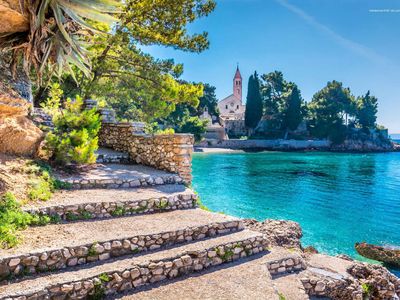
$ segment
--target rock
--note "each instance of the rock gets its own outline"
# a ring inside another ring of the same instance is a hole
[[[27,18],[28,14],[21,9],[21,4],[20,0],[0,0],[0,24],[3,24],[0,28],[0,34],[7,33],[12,33],[28,31],[29,27],[29,19]]]
[[[400,249],[394,249],[387,247],[378,246],[365,243],[356,243],[355,248],[359,254],[367,258],[380,261],[385,263],[396,267],[400,267]]]
[[[312,246],[307,246],[309,247],[304,248],[304,250],[302,250],[306,253],[313,254],[318,254],[318,250]]]
[[[10,71],[8,66],[0,58],[0,153],[23,155],[31,156],[35,154],[40,143],[43,138],[43,133],[28,117],[28,112],[31,107],[32,97],[30,81],[23,72],[19,72],[15,75],[18,80],[15,80]],[[2,9],[4,2],[0,0],[0,14],[2,19],[3,15]]]
[[[301,248],[300,238],[302,237],[302,230],[299,224],[295,222],[291,221],[281,220],[272,220],[268,219],[263,222],[261,222],[251,219],[244,219],[243,222],[245,227],[251,230],[257,231],[263,233],[268,240],[271,246],[276,246],[296,248]]]

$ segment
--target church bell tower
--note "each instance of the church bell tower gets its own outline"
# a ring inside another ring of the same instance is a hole
[[[233,81],[233,95],[239,99],[242,100],[242,77],[238,65],[237,68]]]

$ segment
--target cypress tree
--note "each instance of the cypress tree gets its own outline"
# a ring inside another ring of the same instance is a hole
[[[245,123],[246,127],[254,129],[256,128],[262,116],[263,111],[263,107],[262,100],[260,92],[260,85],[258,75],[256,71],[253,76],[252,74],[249,79],[246,105],[245,118]]]

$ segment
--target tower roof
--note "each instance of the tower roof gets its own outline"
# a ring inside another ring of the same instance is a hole
[[[237,69],[234,77],[235,79],[238,78],[242,79],[241,72],[240,74],[239,66],[237,66]]]

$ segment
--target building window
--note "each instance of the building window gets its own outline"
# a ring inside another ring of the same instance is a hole
[[[228,109],[228,105],[226,105],[226,109]]]
[[[237,109],[239,109],[239,105],[237,105]]]

